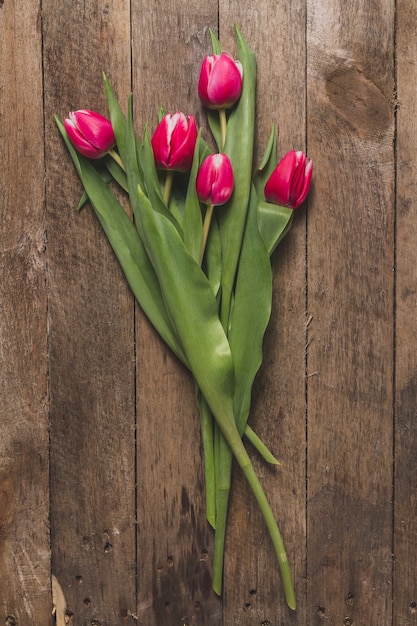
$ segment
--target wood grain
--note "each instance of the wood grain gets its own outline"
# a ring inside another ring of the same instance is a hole
[[[394,589],[393,622],[399,626],[417,624],[417,586],[414,554],[417,534],[417,514],[415,456],[417,437],[416,403],[417,391],[417,375],[416,344],[417,340],[416,309],[416,242],[417,238],[416,217],[417,177],[415,155],[417,140],[416,109],[413,91],[417,76],[416,56],[417,52],[414,34],[417,23],[417,11],[413,3],[401,2],[397,5],[397,92],[398,102],[397,125],[397,168],[396,275],[396,362],[395,466],[394,571]]]
[[[70,110],[89,108],[107,114],[101,72],[106,72],[116,90],[126,99],[130,86],[129,13],[125,2],[110,2],[85,2],[81,9],[78,3],[62,2],[58,16],[55,2],[44,2],[45,101],[48,147],[47,159],[48,253],[51,443],[51,516],[52,570],[61,585],[74,624],[123,624],[136,610],[135,414],[134,303],[120,269],[101,229],[89,206],[79,213],[76,208],[82,190],[53,121],[55,112],[64,118]]]
[[[394,114],[393,91],[393,61],[394,5],[389,1],[374,3],[372,12],[368,2],[319,2],[308,0],[308,147],[315,160],[314,209],[308,215],[308,311],[313,316],[309,329],[308,370],[308,454],[307,551],[308,557],[307,624],[319,624],[326,618],[331,623],[391,624],[392,556],[392,534],[393,270]]]
[[[0,398],[0,572],[0,621],[4,624],[51,624],[50,582],[49,515],[47,341],[45,272],[46,268],[45,245],[43,120],[42,97],[42,58],[39,4],[30,0],[26,2],[7,3],[0,8],[0,140],[2,159],[0,182]]]

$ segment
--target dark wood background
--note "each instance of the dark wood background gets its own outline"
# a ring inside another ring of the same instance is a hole
[[[276,626],[410,626],[417,623],[417,426],[416,405],[417,383],[417,160],[416,95],[417,73],[417,4],[411,0],[165,0],[0,0],[0,272],[0,626],[45,626],[52,623],[51,574],[59,579],[73,626],[145,625]],[[91,108],[106,113],[101,71],[105,71],[122,103],[133,90],[137,128],[155,124],[158,106],[195,113],[200,125],[206,118],[195,91],[201,60],[210,50],[209,27],[218,32],[224,47],[234,53],[233,22],[237,23],[258,57],[258,158],[274,121],[278,124],[280,155],[292,148],[306,149],[315,162],[314,185],[307,206],[296,213],[294,227],[277,254],[273,317],[266,336],[264,365],[256,381],[251,422],[282,462],[281,470],[273,472],[253,457],[285,538],[298,596],[297,612],[287,610],[268,536],[244,480],[235,472],[226,551],[224,598],[218,599],[210,589],[213,537],[204,517],[204,487],[198,418],[190,379],[155,334],[134,302],[112,253],[90,209],[77,213],[80,186],[54,124],[53,113],[65,116],[70,109]]]

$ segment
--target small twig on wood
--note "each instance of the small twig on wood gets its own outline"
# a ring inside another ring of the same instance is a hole
[[[52,574],[52,597],[53,605],[52,614],[56,614],[55,615],[56,626],[66,626],[66,621],[67,607],[65,597],[62,589],[56,577]]]

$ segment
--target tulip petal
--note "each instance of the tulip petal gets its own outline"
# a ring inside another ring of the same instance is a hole
[[[197,128],[193,116],[186,116],[182,113],[177,113],[173,114],[168,113],[162,119],[158,125],[152,137],[151,142],[156,164],[158,168],[180,171],[188,171],[191,169],[197,135]]]
[[[242,86],[242,75],[235,62],[228,54],[223,52],[222,54],[214,64],[210,75],[207,87],[207,92],[208,98],[212,104],[227,108],[236,102],[240,95]]]
[[[95,112],[88,110],[81,110],[75,112],[72,114],[78,129],[88,142],[105,153],[115,144],[115,136],[110,121],[103,116]]]
[[[214,206],[219,206],[225,204],[230,198],[233,191],[234,181],[232,165],[228,156],[224,154],[219,153],[209,155],[202,164],[199,171],[196,182],[197,192],[201,201]]]
[[[209,108],[228,108],[235,104],[241,95],[242,87],[242,78],[243,70],[240,61],[235,61],[227,52],[223,52],[219,55],[210,55],[205,58],[202,65],[198,85],[198,94],[204,105]]]
[[[100,150],[87,141],[74,124],[70,117],[70,119],[65,119],[64,122],[65,129],[70,140],[79,153],[88,158],[95,159],[100,158],[105,153],[101,150]]]
[[[166,115],[158,125],[152,137],[151,141],[157,167],[168,169],[169,165],[170,147],[168,139],[168,120]]]
[[[273,171],[264,188],[265,197],[269,202],[295,209],[306,199],[310,186],[312,174],[312,161],[301,151],[292,150],[286,154]]]

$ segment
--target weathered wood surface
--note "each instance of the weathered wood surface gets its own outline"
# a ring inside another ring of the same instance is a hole
[[[48,441],[47,320],[44,183],[45,169],[43,133],[43,117],[41,23],[38,3],[30,0],[0,6],[0,142],[2,159],[0,182],[0,420],[1,429],[0,448],[0,620],[5,624],[48,624],[50,620],[49,459]]]
[[[346,2],[332,2],[332,11],[310,11],[308,18],[308,95],[309,111],[308,150],[317,155],[316,182],[313,201],[316,207],[308,216],[308,310],[313,317],[309,330],[310,343],[307,356],[308,438],[307,464],[308,526],[307,598],[309,614],[316,612],[314,624],[327,617],[331,623],[392,624],[392,541],[393,425],[394,197],[394,107],[393,76],[394,4],[390,2],[375,3],[371,12],[369,2],[355,2],[355,11],[346,11]]]
[[[338,624],[348,625],[409,626],[417,623],[417,474],[415,456],[417,441],[417,294],[417,130],[415,96],[417,77],[417,13],[414,0],[273,0],[229,2],[171,0],[167,3],[112,0],[67,1],[0,0],[0,143],[1,147],[0,294],[0,624],[44,626],[52,622],[51,575],[59,578],[73,625],[112,626],[116,624],[242,626]],[[86,107],[106,112],[101,73],[104,69],[122,102],[133,90],[137,128],[155,124],[158,106],[193,112],[204,126],[204,113],[195,92],[201,58],[210,51],[209,27],[219,32],[224,46],[234,52],[232,23],[236,22],[258,55],[258,158],[274,120],[279,126],[279,150],[306,149],[315,162],[314,186],[307,207],[296,214],[294,228],[277,253],[273,316],[266,336],[264,365],[255,384],[252,423],[282,461],[282,469],[274,473],[253,457],[284,534],[299,604],[295,614],[286,609],[268,535],[244,481],[235,471],[226,552],[224,598],[215,597],[210,586],[213,538],[204,516],[204,484],[198,420],[190,377],[165,348],[135,304],[112,253],[90,209],[75,211],[81,189],[54,125],[53,114]]]

